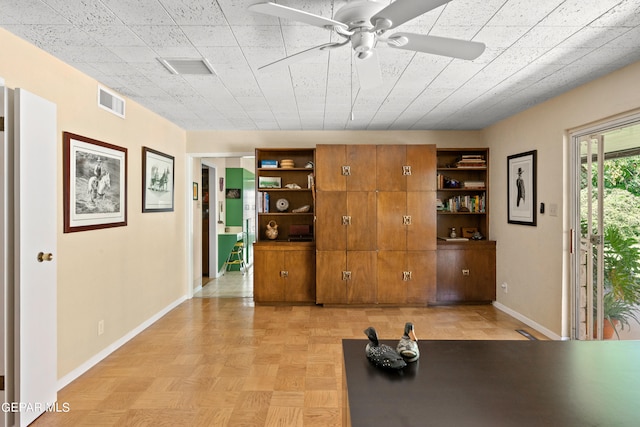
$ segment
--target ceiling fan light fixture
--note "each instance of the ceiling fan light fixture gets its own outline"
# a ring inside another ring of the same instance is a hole
[[[368,50],[366,51],[356,51],[355,56],[359,59],[363,60],[369,58],[373,53],[373,51],[372,50]]]

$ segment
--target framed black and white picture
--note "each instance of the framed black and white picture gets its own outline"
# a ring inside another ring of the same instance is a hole
[[[67,132],[63,132],[63,161],[64,233],[74,232],[127,225],[127,149],[122,147]]]
[[[174,210],[174,157],[160,152],[147,147],[142,147],[142,180],[143,186],[142,191],[143,201],[142,212],[169,212]]]
[[[536,226],[537,170],[537,150],[536,150],[508,156],[507,160],[507,168],[508,192],[507,196],[508,204],[508,223],[525,225]]]

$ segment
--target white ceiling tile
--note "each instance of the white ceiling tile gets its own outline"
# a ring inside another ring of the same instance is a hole
[[[119,47],[110,47],[109,50],[119,57],[121,61],[128,62],[152,62],[157,61],[157,59],[160,55],[152,49],[148,47],[139,47],[135,46],[131,47]]]
[[[531,28],[527,26],[484,26],[473,39],[475,41],[481,42],[493,48],[508,47],[512,45],[527,33]]]
[[[179,26],[173,25],[150,25],[134,25],[130,27],[134,33],[148,45],[152,47],[190,47],[191,43]]]
[[[541,25],[548,26],[584,26],[589,24],[618,4],[621,0],[566,0],[553,11],[543,20],[541,21]]]
[[[74,25],[82,27],[88,25],[94,26],[97,25],[113,25],[119,23],[116,15],[101,2],[82,0],[41,0],[54,10],[58,12]]]
[[[123,46],[145,46],[145,44],[131,29],[120,23],[112,23],[114,24],[102,25],[95,24],[93,25],[86,25],[82,27],[91,38],[101,45],[106,47]]]
[[[479,25],[483,25],[493,17],[498,12],[505,2],[504,0],[485,0],[481,2],[474,0],[455,0],[447,3],[441,16],[439,17],[437,25],[454,26],[467,22],[472,21]]]
[[[238,44],[231,27],[224,25],[209,26],[207,25],[186,25],[182,27],[183,32],[193,45],[197,47],[212,46],[237,46]]]
[[[170,15],[178,25],[222,25],[226,24],[224,16],[217,2],[209,0],[159,0]]]
[[[269,47],[273,46],[278,47],[283,45],[283,40],[282,33],[279,26],[258,26],[254,27],[248,26],[236,27],[234,35],[240,45],[246,46],[263,47]]]
[[[173,25],[174,21],[163,6],[158,0],[139,0],[135,1],[125,0],[101,0],[111,11],[117,15],[120,20],[128,25]]]
[[[487,25],[508,26],[534,26],[546,16],[561,4],[565,0],[546,0],[534,2],[530,0],[512,0],[505,3],[489,21]]]
[[[54,9],[43,3],[39,0],[3,0],[0,15],[0,25],[17,24],[31,24],[54,25],[65,25],[72,24],[70,20],[61,15]]]
[[[589,24],[590,26],[629,27],[634,27],[640,25],[640,3],[636,0],[623,0],[617,5]]]

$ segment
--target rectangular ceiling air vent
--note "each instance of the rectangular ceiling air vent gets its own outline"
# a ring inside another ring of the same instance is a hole
[[[183,75],[215,75],[213,68],[207,59],[203,58],[192,59],[184,58],[175,58],[171,59],[167,58],[157,58],[171,73]]]
[[[125,100],[111,91],[101,86],[98,86],[98,106],[122,118],[125,118]]]

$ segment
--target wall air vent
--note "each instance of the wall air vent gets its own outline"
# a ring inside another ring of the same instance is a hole
[[[125,118],[125,100],[111,91],[101,86],[98,86],[98,106],[122,118]]]
[[[171,59],[167,58],[157,58],[172,74],[187,75],[215,75],[213,68],[207,59],[203,58],[192,59],[184,58],[175,58]]]

